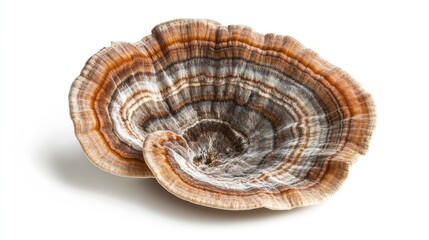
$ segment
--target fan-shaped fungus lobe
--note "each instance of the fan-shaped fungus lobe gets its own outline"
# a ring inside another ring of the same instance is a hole
[[[86,154],[94,164],[104,170],[117,175],[139,177],[154,177],[169,191],[181,198],[205,206],[234,210],[264,207],[275,209],[288,209],[317,203],[336,191],[347,176],[348,170],[357,156],[366,152],[375,121],[374,105],[370,96],[345,72],[330,64],[289,36],[256,33],[249,27],[237,25],[223,26],[211,20],[175,20],[155,26],[150,35],[135,43],[120,42],[102,50],[89,59],[80,76],[74,81],[70,93],[70,108],[76,134]]]

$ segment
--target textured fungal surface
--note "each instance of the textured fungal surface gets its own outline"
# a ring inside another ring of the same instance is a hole
[[[176,196],[194,203],[215,208],[238,210],[264,207],[272,209],[289,209],[318,203],[336,191],[347,176],[349,168],[356,158],[366,152],[375,121],[375,114],[372,99],[348,74],[320,58],[317,54],[289,36],[256,33],[249,27],[238,25],[224,26],[210,20],[185,20],[168,21],[155,27],[150,35],[135,43],[120,42],[103,49],[89,59],[80,75],[74,82],[70,91],[70,109],[76,135],[89,159],[97,166],[116,175],[138,177],[155,177],[161,185]]]

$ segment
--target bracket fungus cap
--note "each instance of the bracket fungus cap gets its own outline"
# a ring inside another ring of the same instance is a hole
[[[221,209],[238,210],[266,207],[272,209],[289,209],[318,203],[337,191],[347,176],[349,168],[358,156],[366,153],[375,122],[375,109],[371,96],[344,71],[322,59],[317,53],[305,47],[292,37],[274,34],[260,34],[245,26],[239,25],[224,26],[212,20],[178,19],[157,25],[150,35],[135,43],[119,42],[101,50],[89,59],[80,75],[73,83],[69,95],[71,116],[77,137],[88,158],[101,169],[120,176],[141,177],[155,177],[162,186],[178,197],[197,204]]]

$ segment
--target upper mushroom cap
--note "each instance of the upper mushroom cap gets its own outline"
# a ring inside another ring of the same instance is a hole
[[[274,209],[288,209],[317,203],[336,191],[347,176],[348,170],[358,155],[366,153],[375,122],[374,105],[370,96],[345,72],[330,64],[289,36],[256,33],[249,27],[238,25],[223,26],[211,20],[198,20],[180,19],[157,25],[149,36],[136,43],[115,43],[103,49],[88,60],[80,76],[74,81],[69,94],[71,115],[77,136],[86,154],[93,163],[102,169],[117,175],[139,177],[154,177],[168,190],[179,197],[201,205],[224,209],[249,209],[263,207]]]

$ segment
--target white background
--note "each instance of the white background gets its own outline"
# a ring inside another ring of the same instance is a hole
[[[1,5],[0,124],[0,207],[0,239],[142,239],[151,237],[189,239],[267,239],[271,236],[282,239],[369,239],[376,238],[428,239],[429,189],[428,126],[429,118],[429,27],[428,6],[415,1],[377,1],[347,3],[343,1],[315,1],[271,2],[266,0],[241,3],[234,1],[124,1],[22,1],[2,0]],[[72,123],[68,114],[68,93],[70,85],[90,56],[112,41],[136,41],[149,34],[152,27],[159,23],[176,18],[210,18],[225,24],[245,24],[262,33],[272,32],[294,37],[329,61],[350,73],[374,97],[378,115],[377,124],[368,154],[362,157],[351,169],[349,178],[337,193],[320,205],[288,211],[272,211],[263,209],[243,212],[231,212],[200,207],[178,199],[161,188],[155,180],[121,178],[101,171],[92,165],[85,157],[74,135]]]

